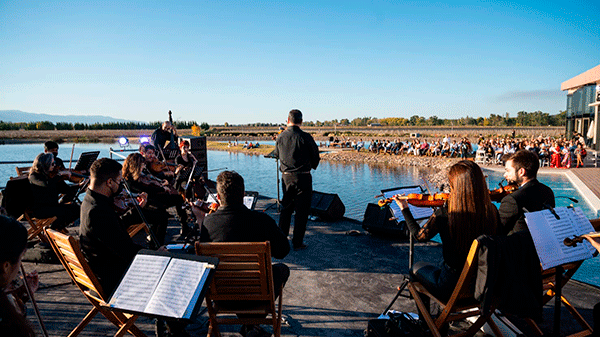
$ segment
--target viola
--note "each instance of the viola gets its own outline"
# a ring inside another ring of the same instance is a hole
[[[591,233],[578,236],[574,236],[571,238],[568,237],[563,240],[563,243],[567,246],[572,247],[576,247],[578,243],[582,243],[586,238],[595,238],[600,237],[600,232],[593,232]]]
[[[152,173],[169,172],[174,172],[178,165],[174,163],[164,162],[157,160],[146,164]]]

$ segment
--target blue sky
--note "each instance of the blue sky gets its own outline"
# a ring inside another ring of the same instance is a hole
[[[440,2],[418,1],[281,1],[275,2],[241,1],[101,1],[5,1],[0,1],[0,109],[55,114],[101,115],[145,121],[163,120],[171,109],[175,119],[215,123],[284,122],[288,111],[293,108],[302,109],[306,120],[327,120],[368,116],[383,117],[437,116],[443,118],[475,117],[540,110],[554,115],[566,107],[566,93],[560,91],[560,83],[600,63],[600,1],[497,2],[493,1]]]

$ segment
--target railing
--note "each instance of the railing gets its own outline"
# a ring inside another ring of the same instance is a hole
[[[120,158],[116,159],[114,159],[118,161],[125,160],[126,158],[126,156],[125,156],[119,152],[136,152],[139,150],[135,149],[123,149],[115,150],[112,148],[110,148],[109,151],[110,158],[114,160],[113,156],[114,155]]]

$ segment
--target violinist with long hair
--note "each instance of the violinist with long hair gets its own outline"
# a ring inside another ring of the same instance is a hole
[[[177,192],[166,180],[161,180],[149,174],[143,172],[146,166],[146,162],[143,156],[138,153],[133,153],[128,156],[124,162],[122,171],[124,178],[133,191],[137,193],[144,192],[148,193],[148,203],[153,206],[165,209],[172,206],[175,206],[182,227],[181,234],[186,236],[190,229],[187,224],[188,216],[185,209],[183,208],[184,202],[183,198]]]
[[[443,246],[443,263],[439,267],[423,261],[418,262],[413,266],[411,274],[418,280],[433,294],[441,298],[448,299],[456,285],[472,243],[477,237],[483,234],[493,235],[497,234],[500,220],[496,207],[491,203],[490,194],[483,174],[479,166],[472,161],[464,160],[451,166],[448,175],[451,190],[446,206],[438,208],[421,229],[414,219],[408,206],[407,200],[396,196],[396,201],[402,211],[411,234],[419,241],[427,241],[439,233]]]
[[[28,179],[30,183],[33,197],[32,202],[33,216],[40,218],[48,218],[56,216],[57,218],[50,227],[55,230],[59,230],[65,228],[69,224],[78,219],[80,210],[78,205],[74,203],[59,203],[59,194],[63,193],[67,194],[72,193],[72,187],[68,186],[58,175],[59,170],[52,153],[40,153],[35,159],[29,173]]]

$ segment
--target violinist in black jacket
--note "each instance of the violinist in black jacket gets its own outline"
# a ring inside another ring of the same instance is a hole
[[[74,221],[79,218],[79,205],[72,203],[59,203],[59,196],[62,192],[67,194],[72,192],[72,188],[66,184],[62,178],[58,174],[58,168],[55,162],[53,154],[49,153],[40,153],[35,159],[28,178],[30,183],[33,197],[32,200],[32,212],[35,217],[42,218],[57,217],[50,227],[57,230],[62,229]]]

